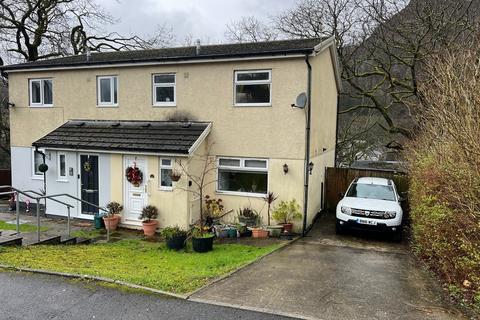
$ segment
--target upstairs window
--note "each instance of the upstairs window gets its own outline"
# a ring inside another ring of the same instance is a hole
[[[264,159],[225,158],[218,158],[218,178],[217,191],[225,193],[229,193],[243,195],[263,195],[267,194],[268,186],[268,160]]]
[[[30,107],[49,107],[53,105],[53,96],[52,79],[30,79],[29,82],[29,89]]]
[[[98,102],[98,106],[118,106],[118,76],[98,76],[97,79],[97,92],[98,96],[97,98]]]
[[[271,70],[256,70],[254,71],[236,71],[234,76],[235,86],[234,102],[235,106],[271,106]]]
[[[176,106],[176,74],[154,74],[153,77],[153,106]]]

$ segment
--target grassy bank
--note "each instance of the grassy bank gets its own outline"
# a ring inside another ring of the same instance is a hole
[[[36,225],[28,224],[21,224],[20,227],[20,232],[33,232],[37,230],[37,229]],[[16,224],[11,224],[7,223],[4,221],[0,221],[0,230],[16,230]],[[49,229],[48,228],[44,226],[42,226],[40,227],[41,231],[45,231]]]

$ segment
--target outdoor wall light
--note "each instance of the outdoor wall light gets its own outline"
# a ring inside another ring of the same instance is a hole
[[[7,102],[7,106],[10,107],[15,107],[15,104],[11,102]]]
[[[283,170],[284,174],[287,174],[289,170],[289,168],[287,164],[285,163],[283,166]]]
[[[312,162],[311,162],[308,164],[309,174],[312,175],[313,167],[314,167],[314,163]]]

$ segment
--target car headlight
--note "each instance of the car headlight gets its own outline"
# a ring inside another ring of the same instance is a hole
[[[395,218],[397,213],[395,212],[397,211],[386,211],[384,214],[384,218]]]
[[[350,207],[348,207],[342,206],[341,208],[341,212],[348,215],[351,215],[352,211]]]

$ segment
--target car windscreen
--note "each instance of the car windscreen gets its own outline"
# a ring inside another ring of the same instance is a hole
[[[349,189],[346,196],[349,197],[362,198],[382,200],[395,201],[395,197],[394,190],[392,186],[381,185],[369,184],[361,184],[353,183]]]

